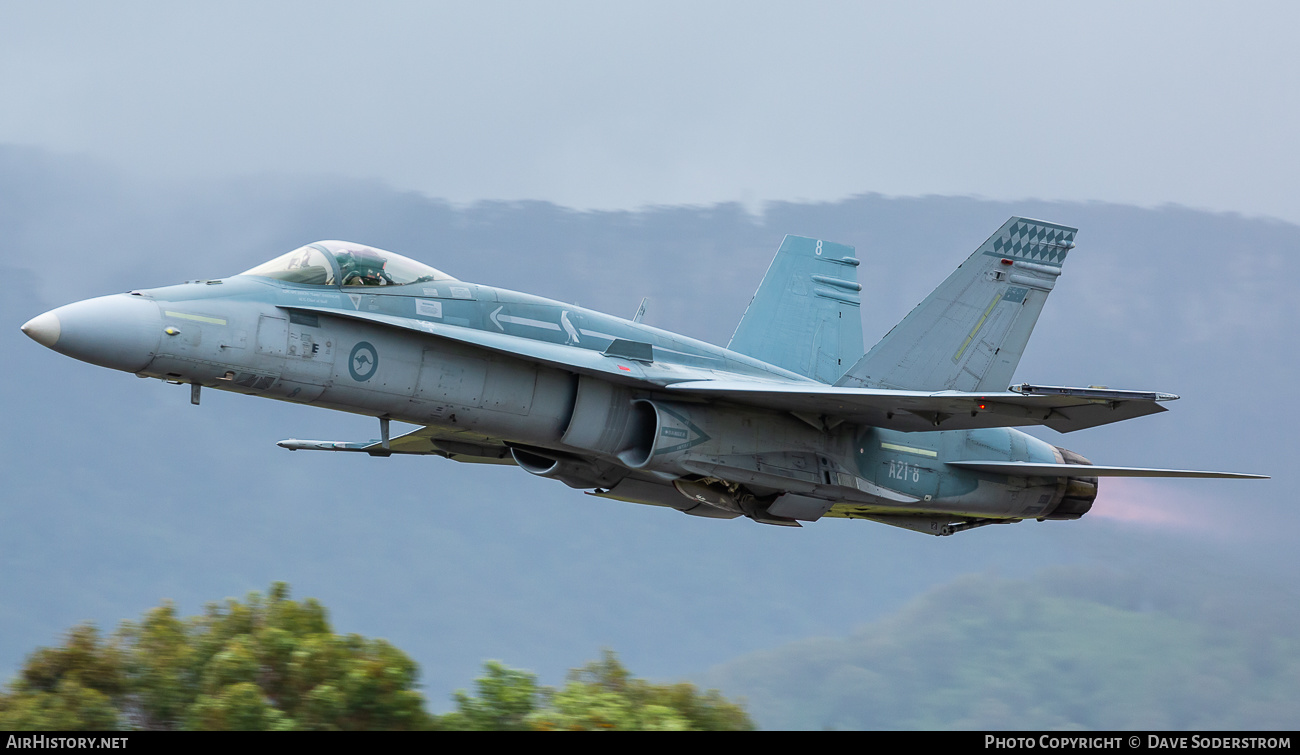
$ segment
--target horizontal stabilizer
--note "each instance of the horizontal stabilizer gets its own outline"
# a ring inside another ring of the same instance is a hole
[[[1156,477],[1201,478],[1268,479],[1268,476],[1242,473],[1131,467],[1066,464],[1047,464],[1011,461],[949,461],[947,465],[959,468],[1014,476],[1037,477]]]

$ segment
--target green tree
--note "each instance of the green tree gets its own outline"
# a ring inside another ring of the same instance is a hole
[[[633,678],[612,651],[605,650],[601,659],[571,672],[562,689],[538,686],[534,674],[511,669],[495,661],[485,664],[486,675],[477,679],[477,698],[460,691],[454,695],[458,710],[443,717],[440,726],[450,729],[505,730],[753,730],[755,726],[741,705],[725,700],[715,689],[702,694],[690,683],[660,685]]]
[[[485,675],[476,680],[477,697],[471,697],[460,689],[453,696],[457,706],[456,711],[443,716],[440,722],[441,728],[456,730],[491,731],[514,731],[531,729],[527,719],[537,710],[544,688],[537,686],[535,674],[509,668],[497,661],[487,661],[485,665]]]
[[[100,730],[118,728],[121,718],[118,705],[128,690],[122,655],[115,646],[102,640],[94,626],[80,625],[70,631],[62,648],[41,648],[31,655],[8,694],[0,693],[0,729],[19,730]]]
[[[34,652],[10,690],[0,694],[0,729],[306,729],[345,730],[430,728],[436,720],[425,711],[423,696],[417,691],[418,669],[414,661],[385,641],[333,634],[323,607],[316,600],[290,601],[288,585],[276,582],[266,596],[252,592],[244,603],[234,600],[208,605],[203,615],[182,620],[169,602],[148,612],[140,623],[125,622],[112,638],[105,642],[90,625],[72,629],[62,647]]]

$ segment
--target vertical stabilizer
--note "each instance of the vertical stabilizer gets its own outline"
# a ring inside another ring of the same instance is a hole
[[[1013,216],[839,380],[837,385],[918,390],[1002,391],[1008,387],[1044,304],[1057,279],[1069,249],[1073,248],[1076,228]]]
[[[858,264],[853,247],[809,238],[786,235],[727,348],[826,383],[834,383],[864,352],[859,297],[861,287],[856,281]]]

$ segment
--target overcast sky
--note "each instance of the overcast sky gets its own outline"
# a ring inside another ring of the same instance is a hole
[[[1300,220],[1299,131],[1297,6],[1279,3],[1059,3],[487,2],[223,2],[0,2],[0,142],[86,154],[153,178],[190,179],[230,174],[309,173],[371,178],[454,201],[538,198],[580,208],[633,208],[649,204],[831,200],[867,191],[893,195],[966,194],[999,199],[1041,198],[1191,206]]]

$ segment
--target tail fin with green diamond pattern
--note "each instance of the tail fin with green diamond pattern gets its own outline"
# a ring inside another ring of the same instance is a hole
[[[1077,229],[1042,221],[1012,217],[953,273],[837,381],[836,385],[914,390],[1006,391],[1041,311],[1073,244]]]

